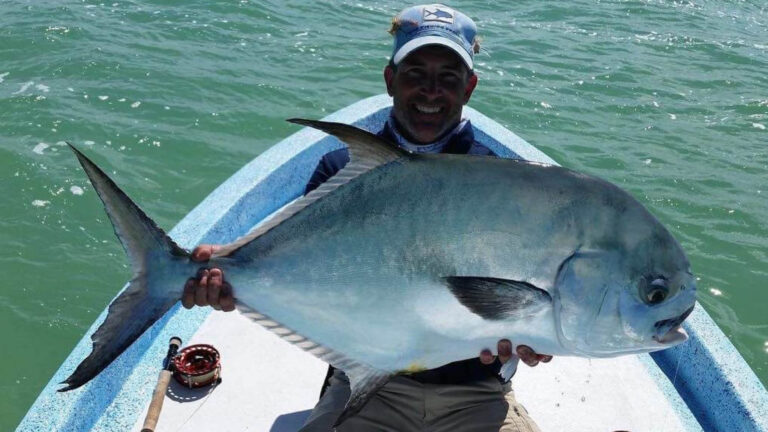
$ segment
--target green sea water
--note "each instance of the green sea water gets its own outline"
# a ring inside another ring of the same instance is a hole
[[[290,117],[319,118],[368,96],[384,92],[382,70],[392,50],[387,31],[391,17],[407,4],[401,2],[208,0],[114,1],[0,1],[0,330],[4,367],[0,369],[0,431],[13,429],[62,361],[130,275],[125,258],[91,186],[63,141],[72,141],[92,157],[166,230],[241,166],[298,128],[283,121]],[[483,47],[476,60],[480,83],[470,105],[506,126],[565,166],[611,180],[639,198],[678,238],[689,255],[698,283],[701,302],[764,383],[768,382],[768,10],[765,0],[641,1],[600,0],[487,2],[474,0],[449,3],[477,20]]]

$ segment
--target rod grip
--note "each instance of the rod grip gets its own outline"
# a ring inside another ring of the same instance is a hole
[[[172,374],[172,372],[168,370],[162,370],[160,373],[157,384],[153,393],[152,399],[147,412],[141,432],[154,432],[157,424],[164,400],[167,389],[169,385]]]

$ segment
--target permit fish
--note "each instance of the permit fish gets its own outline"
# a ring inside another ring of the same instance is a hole
[[[207,264],[191,261],[189,252],[176,244],[87,157],[71,147],[99,195],[131,262],[134,275],[125,290],[111,303],[105,321],[92,336],[93,350],[64,382],[63,392],[82,386],[99,373],[181,298],[185,281],[203,266],[221,268],[234,289],[237,308],[248,317],[291,343],[348,374],[353,392],[339,423],[355,413],[392,375],[473,357],[502,338],[532,347],[536,352],[559,356],[608,357],[659,350],[681,343],[688,337],[680,325],[694,308],[696,287],[685,252],[667,229],[632,196],[608,182],[557,166],[485,156],[438,154],[412,154],[362,129],[339,123],[292,119],[294,123],[314,127],[339,138],[349,146],[350,162],[326,183],[290,204],[242,238],[222,248]],[[508,362],[500,373],[505,379],[513,375],[515,362]]]

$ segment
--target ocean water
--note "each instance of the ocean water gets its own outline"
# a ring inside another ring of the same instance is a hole
[[[120,1],[38,1],[0,0],[0,328],[5,366],[0,372],[0,431],[13,429],[61,362],[130,275],[124,255],[94,193],[63,140],[74,142],[101,165],[166,230],[241,166],[298,128],[283,121],[290,117],[319,118],[367,96],[385,92],[381,72],[391,52],[389,20],[405,3],[389,1]],[[517,133],[565,166],[616,182],[641,200],[679,239],[692,261],[702,303],[764,383],[768,383],[768,61],[768,11],[763,0],[644,1],[592,0],[549,2],[526,0],[511,2],[458,1],[449,3],[477,20],[483,47],[476,60],[480,83],[470,104]]]

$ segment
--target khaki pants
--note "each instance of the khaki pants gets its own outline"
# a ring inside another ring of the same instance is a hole
[[[336,431],[341,432],[408,432],[412,431],[445,432],[540,432],[523,407],[515,399],[510,384],[502,385],[494,377],[481,382],[463,385],[443,385],[423,384],[403,376],[396,376],[380,390],[375,395],[357,415],[344,422]],[[338,369],[330,379],[330,385],[299,432],[330,432],[334,423],[343,410],[350,394],[348,378]]]

